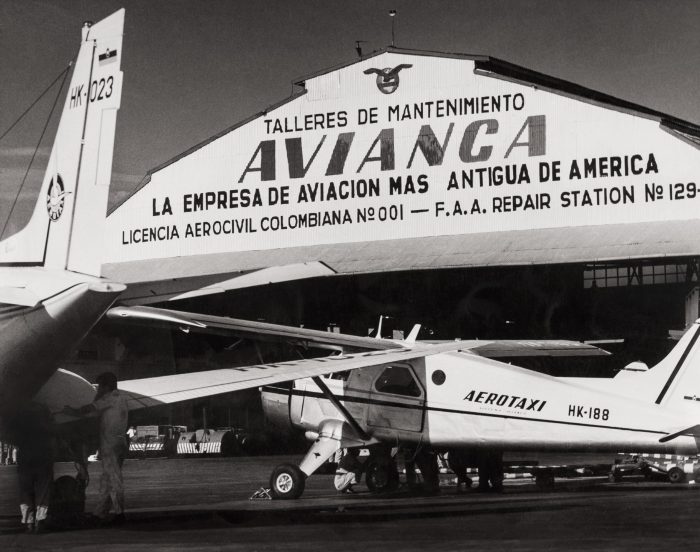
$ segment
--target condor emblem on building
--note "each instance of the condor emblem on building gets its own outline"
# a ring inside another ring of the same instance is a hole
[[[59,174],[54,182],[53,178],[48,189],[46,201],[47,203],[47,211],[51,220],[56,222],[60,217],[64,208],[65,195],[63,183]]]
[[[412,67],[412,64],[400,64],[393,68],[387,68],[383,69],[371,68],[364,71],[364,74],[370,74],[375,73],[377,74],[376,81],[377,86],[380,91],[385,94],[390,94],[396,91],[400,83],[399,72],[403,69]]]

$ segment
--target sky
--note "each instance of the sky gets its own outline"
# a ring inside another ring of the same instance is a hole
[[[396,43],[398,47],[493,56],[700,124],[700,2],[693,0],[388,0],[247,0],[1,0],[0,11],[0,135],[71,61],[79,46],[82,21],[98,21],[122,7],[126,8],[122,69],[125,81],[118,119],[109,206],[113,206],[133,190],[148,171],[220,131],[291,95],[296,78],[355,59],[355,40],[363,40],[366,54],[391,44],[390,9],[396,9]],[[0,224],[4,224],[53,100],[55,88],[0,144]],[[57,120],[53,120],[9,226],[18,227],[36,198]]]

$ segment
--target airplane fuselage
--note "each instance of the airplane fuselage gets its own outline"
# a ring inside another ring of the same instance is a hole
[[[494,448],[512,450],[609,451],[613,452],[638,451],[697,454],[698,447],[694,437],[680,437],[668,443],[659,442],[671,429],[688,426],[688,412],[671,410],[657,405],[590,389],[555,378],[466,353],[450,353],[431,356],[405,363],[364,368],[349,372],[347,380],[327,378],[323,381],[343,403],[350,414],[372,438],[385,443],[425,444],[438,449],[461,448]],[[313,434],[325,420],[344,418],[324,396],[312,380],[297,380],[291,390],[265,390],[263,400],[267,415],[282,423],[286,421]]]
[[[54,373],[65,358],[95,324],[123,290],[125,286],[104,281],[97,278],[75,274],[41,269],[3,268],[0,273],[9,284],[10,275],[24,283],[27,294],[33,293],[37,297],[45,297],[32,306],[11,305],[0,308],[0,416],[16,411],[18,406],[31,399]]]
[[[56,372],[59,365],[101,317],[126,286],[100,279],[102,264],[104,215],[108,201],[116,118],[120,106],[122,80],[121,61],[124,14],[123,8],[95,24],[86,21],[81,30],[80,50],[71,65],[72,75],[42,182],[32,213],[25,225],[0,241],[0,420],[18,414],[18,409],[42,390],[44,399],[54,399],[58,405],[65,404],[64,397],[41,389]]]

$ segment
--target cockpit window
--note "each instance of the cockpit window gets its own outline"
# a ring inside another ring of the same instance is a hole
[[[375,383],[375,391],[413,397],[421,397],[421,391],[410,369],[405,366],[388,366],[382,373]]]

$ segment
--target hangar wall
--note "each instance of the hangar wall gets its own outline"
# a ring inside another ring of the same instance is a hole
[[[302,92],[197,146],[149,173],[148,182],[109,215],[106,242],[107,267],[112,277],[130,263],[141,263],[145,273],[153,260],[179,259],[168,266],[174,277],[188,266],[186,257],[225,256],[229,268],[253,269],[272,264],[321,260],[339,273],[376,271],[370,260],[401,245],[401,256],[392,259],[395,270],[475,265],[464,260],[476,244],[487,247],[505,236],[511,247],[481,262],[488,264],[527,264],[533,230],[551,242],[532,262],[576,262],[615,258],[615,254],[597,254],[612,245],[634,245],[633,258],[667,255],[657,238],[661,231],[674,254],[696,254],[700,248],[685,229],[698,224],[696,176],[700,165],[694,126],[578,87],[540,84],[540,75],[523,71],[514,79],[504,65],[489,65],[490,58],[439,55],[393,49],[300,81]],[[426,242],[433,248],[449,244],[450,254],[426,263]],[[588,248],[584,255],[555,253],[557,239],[573,252],[579,243]],[[658,225],[641,243],[633,238],[650,225]],[[342,257],[351,255],[356,262],[343,266]],[[586,228],[597,236],[591,243]]]

